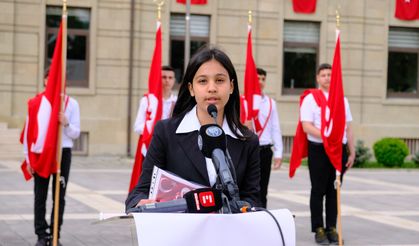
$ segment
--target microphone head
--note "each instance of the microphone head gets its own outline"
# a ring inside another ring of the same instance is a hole
[[[221,191],[216,189],[208,188],[200,188],[186,193],[183,197],[186,201],[187,205],[187,212],[192,213],[208,213],[215,212],[221,209],[222,205],[222,198]]]
[[[218,113],[218,109],[217,108],[214,104],[210,104],[209,106],[208,104],[207,111],[211,117],[216,118]]]
[[[225,152],[226,148],[226,143],[225,134],[222,128],[215,124],[209,124],[201,126],[199,133],[198,141],[198,145],[202,153],[203,153],[205,157],[210,158],[212,157],[213,150],[218,148]]]

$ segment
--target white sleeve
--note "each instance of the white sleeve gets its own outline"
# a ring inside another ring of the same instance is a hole
[[[282,158],[283,152],[283,146],[282,137],[279,120],[279,115],[277,111],[276,104],[276,102],[272,99],[270,99],[272,104],[272,110],[270,120],[272,125],[271,130],[271,135],[273,142],[274,146],[274,158]]]
[[[349,103],[346,97],[344,98],[345,112],[346,118],[346,122],[351,122],[353,120],[350,108]]]
[[[312,94],[309,94],[304,98],[300,108],[300,120],[302,121],[309,122],[313,122],[315,121],[312,107],[313,105],[314,98]]]
[[[135,122],[134,127],[134,132],[135,132],[140,135],[143,133],[144,125],[145,125],[147,105],[147,99],[146,97],[142,97],[139,103],[139,106]]]
[[[65,135],[72,139],[76,139],[79,137],[80,133],[80,111],[78,102],[74,99],[73,98],[69,98],[68,108],[66,109],[70,111],[69,114],[68,121],[69,125],[68,126],[63,128],[65,130],[63,131]]]

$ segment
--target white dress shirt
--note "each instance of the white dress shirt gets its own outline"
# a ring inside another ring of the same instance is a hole
[[[195,104],[195,107],[185,115],[181,122],[176,130],[176,134],[187,133],[195,131],[199,131],[201,127],[201,125],[197,116],[197,107]],[[205,157],[207,170],[209,178],[210,184],[212,186],[216,183],[217,175],[214,165],[211,158],[209,158]],[[234,134],[228,125],[227,121],[224,116],[224,118],[222,128],[225,134],[237,139],[236,135],[234,135]],[[241,132],[237,133],[242,136]]]
[[[283,152],[283,147],[282,136],[279,121],[279,116],[277,110],[275,101],[267,96],[263,94],[258,115],[259,121],[262,127],[266,124],[265,128],[259,138],[260,145],[273,145],[274,149],[274,158],[282,158]],[[270,116],[268,115],[270,111]],[[271,109],[270,106],[270,102],[271,104]],[[268,122],[266,123],[266,119]]]
[[[141,135],[143,133],[145,121],[146,112],[148,104],[147,100],[149,100],[145,97],[146,96],[142,97],[139,103],[139,106],[134,126],[134,130],[137,134]],[[169,98],[165,99],[163,99],[162,118],[160,119],[166,119],[170,117],[172,112],[172,110],[177,100],[177,96],[172,94]]]
[[[300,118],[301,122],[305,121],[306,122],[312,122],[317,129],[321,129],[321,108],[317,104],[315,100],[313,95],[311,93],[305,97],[302,103],[300,110]],[[344,101],[346,118],[346,122],[352,122],[352,117],[348,101],[345,96]],[[322,143],[322,139],[309,134],[307,134],[308,140],[314,142],[318,143]],[[343,139],[342,141],[345,145],[347,142],[347,135],[346,133],[347,125],[346,123]],[[322,91],[327,99],[329,94]]]
[[[68,103],[64,102],[68,105],[63,105],[66,107],[65,110],[65,115],[68,120],[68,126],[63,126],[62,143],[62,148],[72,148],[73,146],[73,140],[78,138],[80,134],[80,112],[79,105],[77,101],[71,97],[68,97]]]

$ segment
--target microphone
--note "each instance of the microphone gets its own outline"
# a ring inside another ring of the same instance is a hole
[[[250,204],[245,201],[240,200],[239,192],[234,167],[226,147],[226,139],[224,131],[217,124],[209,124],[201,126],[198,139],[198,146],[206,158],[211,158],[217,172],[222,189],[227,191],[228,199],[225,199],[226,203],[225,210],[230,213],[238,213],[244,207],[250,207]],[[209,115],[214,118],[215,123],[218,112],[216,106],[211,104],[206,108]]]
[[[199,188],[186,193],[183,198],[165,202],[159,202],[142,205],[127,210],[127,214],[132,213],[169,213],[178,212],[180,213],[184,212],[191,213],[209,213],[218,211],[222,207],[221,196],[221,191],[210,188]]]
[[[214,104],[210,104],[209,106],[208,104],[207,111],[212,118],[214,118],[215,122],[218,114],[218,112],[217,108]]]
[[[220,149],[221,151],[225,151],[226,149],[226,140],[224,131],[218,125],[214,124],[212,124],[202,125],[199,131],[198,142],[198,144],[199,148],[204,155],[204,156],[208,158],[212,158],[213,151],[216,149]]]

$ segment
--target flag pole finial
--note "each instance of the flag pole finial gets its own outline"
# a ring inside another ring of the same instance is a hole
[[[161,18],[161,14],[162,6],[164,5],[165,1],[166,0],[153,0],[157,6],[157,17],[160,22]]]
[[[336,28],[339,29],[340,29],[340,16],[339,9],[336,9]]]
[[[250,9],[248,12],[248,22],[250,26],[252,23],[252,12]]]
[[[67,13],[67,0],[63,0],[63,14],[66,15]]]

